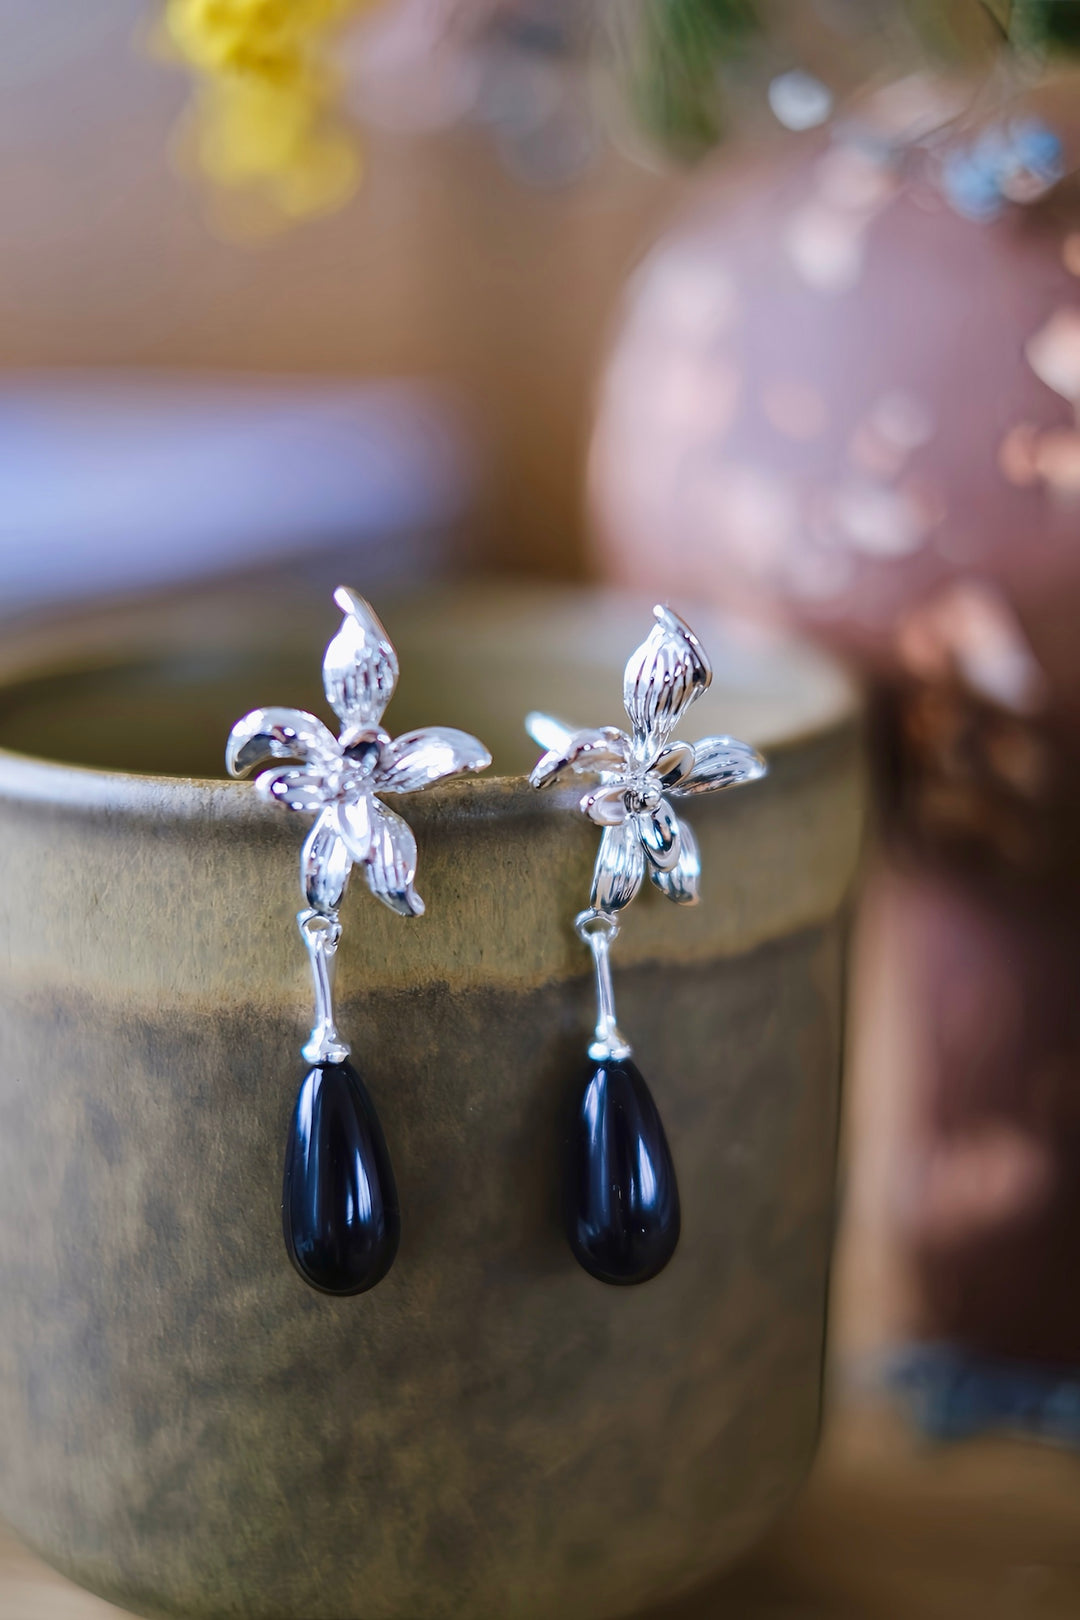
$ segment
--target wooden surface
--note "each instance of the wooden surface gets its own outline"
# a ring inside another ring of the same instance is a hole
[[[1080,1613],[1080,1459],[1067,1453],[1002,1441],[984,1442],[947,1450],[918,1449],[890,1416],[876,1408],[847,1407],[834,1413],[815,1475],[792,1514],[745,1563],[706,1591],[650,1620],[937,1620],[1072,1620]],[[47,1569],[0,1530],[0,1620],[121,1620],[121,1612],[83,1593]]]

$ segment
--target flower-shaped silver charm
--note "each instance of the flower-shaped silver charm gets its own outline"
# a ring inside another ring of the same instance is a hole
[[[238,778],[273,759],[298,762],[262,771],[254,785],[262,798],[318,817],[301,851],[302,882],[308,905],[324,917],[336,917],[353,864],[363,865],[371,891],[386,905],[403,916],[420,916],[426,908],[414,887],[417,843],[407,822],[382,802],[380,795],[415,792],[456,774],[484,770],[492,757],[478,739],[460,730],[443,727],[421,728],[393,740],[379,722],[398,681],[398,661],[394,648],[369,604],[353,590],[339,586],[333,598],[344,614],[343,625],[327,647],[323,667],[325,693],[343,725],[339,739],[316,717],[304,711],[279,707],[254,710],[232,728],[226,755],[228,771]]]
[[[539,789],[571,773],[594,774],[599,780],[581,799],[579,808],[604,829],[594,871],[591,905],[593,911],[611,916],[626,907],[638,892],[646,871],[657,888],[676,903],[691,904],[697,900],[701,861],[692,828],[675,813],[670,800],[726,788],[763,777],[767,767],[761,756],[746,744],[726,736],[707,738],[693,745],[670,739],[687,711],[712,682],[712,668],[696,636],[677,614],[660,604],[653,609],[657,621],[646,640],[629,659],[624,676],[624,703],[632,726],[629,733],[611,727],[577,730],[544,714],[529,714],[525,725],[537,744],[547,749],[529,779]]]

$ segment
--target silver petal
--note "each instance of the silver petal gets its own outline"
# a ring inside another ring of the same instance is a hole
[[[372,845],[375,801],[363,792],[350,800],[341,802],[336,807],[337,832],[344,842],[353,861],[363,863],[369,859]]]
[[[421,916],[425,909],[424,903],[413,887],[417,856],[416,842],[412,830],[405,820],[375,799],[371,801],[373,815],[370,851],[366,869],[368,881],[373,894],[393,910],[404,916]]]
[[[633,726],[636,747],[641,758],[648,763],[661,752],[670,734],[693,702],[709,687],[712,677],[711,666],[694,633],[676,613],[658,604],[653,611],[657,622],[647,639],[629,659],[624,674],[624,702]]]
[[[545,751],[562,751],[581,728],[569,724],[555,717],[536,711],[532,711],[526,715],[524,723],[526,731],[535,743]]]
[[[319,810],[331,800],[332,792],[321,770],[309,765],[305,766],[276,768],[264,772],[256,778],[254,786],[259,795],[267,802],[281,803],[290,810],[309,811]]]
[[[634,820],[645,853],[651,865],[663,871],[670,871],[676,866],[679,858],[679,821],[667,800],[662,799],[655,811],[644,811],[637,814]]]
[[[234,725],[229,737],[226,752],[226,764],[230,775],[238,777],[271,759],[286,759],[321,762],[331,759],[338,753],[338,744],[330,730],[316,717],[304,711],[283,706],[254,710]]]
[[[491,765],[491,755],[478,739],[460,730],[444,727],[431,727],[416,730],[397,738],[386,751],[389,762],[381,765],[376,786],[379,792],[410,792],[422,789],[443,778],[465,772],[478,772]]]
[[[394,691],[398,676],[398,662],[395,650],[378,618],[366,600],[349,588],[343,586],[336,589],[333,598],[344,614],[343,625],[327,647],[323,665],[324,685],[327,699],[347,727],[370,726],[380,719]]]
[[[656,762],[654,768],[665,790],[671,790],[684,780],[693,768],[695,761],[695,750],[691,745],[684,742],[675,742],[670,745]]]
[[[624,769],[628,763],[630,748],[629,739],[615,727],[581,729],[561,746],[550,750],[539,760],[530,777],[531,786],[540,788],[554,781],[567,770],[595,772]]]
[[[343,899],[353,862],[350,851],[338,832],[337,807],[328,807],[319,815],[304,844],[301,856],[301,873],[303,886],[308,905],[320,913],[336,913]]]
[[[641,886],[645,869],[645,856],[635,822],[630,818],[621,825],[604,828],[595,865],[590,905],[595,910],[610,914],[621,910],[631,902]]]
[[[763,757],[746,743],[727,736],[705,738],[694,745],[695,764],[690,773],[671,790],[681,797],[718,790],[759,779],[767,774],[767,764]]]
[[[625,800],[625,789],[620,783],[595,789],[585,794],[579,802],[580,809],[598,825],[605,826],[621,825],[627,818],[627,810]]]
[[[679,826],[679,860],[671,871],[663,871],[654,867],[650,868],[650,876],[654,885],[673,902],[686,905],[697,903],[699,897],[700,857],[696,838],[690,825],[680,819]]]

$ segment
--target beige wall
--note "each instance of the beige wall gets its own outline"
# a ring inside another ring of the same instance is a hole
[[[609,155],[585,182],[553,194],[525,191],[504,175],[482,136],[372,140],[366,188],[343,214],[254,247],[226,243],[209,232],[199,190],[173,175],[167,149],[185,88],[178,75],[142,55],[135,38],[154,0],[7,0],[0,98],[0,366],[174,366],[358,375],[433,372],[462,382],[496,450],[489,514],[491,542],[500,561],[563,574],[580,566],[580,464],[594,367],[617,286],[672,202],[674,183]]]

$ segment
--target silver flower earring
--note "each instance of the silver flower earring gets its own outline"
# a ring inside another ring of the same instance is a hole
[[[335,1025],[330,971],[342,930],[338,914],[353,865],[361,865],[374,896],[402,916],[421,916],[425,906],[415,890],[416,842],[408,823],[383,803],[380,795],[411,793],[458,773],[484,770],[492,760],[477,738],[449,727],[424,728],[392,740],[379,723],[399,677],[396,652],[370,605],[354,591],[340,586],[333,595],[345,618],[324,654],[324,692],[343,725],[338,740],[321,720],[303,711],[281,707],[254,710],[232,728],[225,757],[229,773],[238,777],[274,759],[297,762],[263,771],[254,784],[262,799],[317,816],[301,852],[301,884],[307,907],[297,915],[314,982],[315,1024],[301,1054],[312,1065],[300,1087],[287,1142],[283,1198],[283,1230],[289,1257],[311,1287],[336,1296],[362,1293],[380,1281],[392,1265],[400,1238],[400,1216],[393,1172],[378,1116]]]
[[[598,779],[580,800],[580,809],[603,829],[588,908],[575,918],[575,930],[593,954],[598,1008],[595,1036],[588,1050],[593,1065],[576,1099],[565,1166],[564,1209],[569,1246],[584,1269],[607,1284],[641,1284],[656,1275],[670,1260],[680,1237],[681,1215],[676,1173],[659,1113],[616,1020],[609,951],[619,931],[619,914],[636,896],[646,873],[664,896],[683,905],[697,902],[701,861],[691,827],[676,814],[669,801],[752,781],[766,774],[765,760],[749,746],[724,735],[692,744],[671,740],[673,730],[712,680],[712,668],[696,636],[676,613],[657,605],[654,629],[628,661],[624,676],[624,702],[631,724],[630,734],[610,726],[579,731],[547,715],[531,713],[525,727],[545,753],[529,778],[541,789],[573,772]]]

